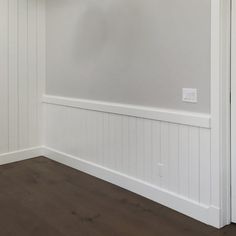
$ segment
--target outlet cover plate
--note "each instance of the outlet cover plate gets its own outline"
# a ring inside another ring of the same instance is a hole
[[[198,101],[198,92],[196,88],[183,88],[182,94],[182,98],[183,102],[193,103],[197,103]]]

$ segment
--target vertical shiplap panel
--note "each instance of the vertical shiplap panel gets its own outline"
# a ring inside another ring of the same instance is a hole
[[[66,118],[68,122],[68,126],[65,131],[65,143],[67,143],[67,147],[66,148],[67,152],[73,153],[74,152],[74,148],[76,140],[75,137],[77,135],[75,134],[79,132],[78,125],[76,126],[73,125],[73,121],[76,117],[75,109],[67,109],[67,111]]]
[[[66,152],[68,148],[68,143],[67,145],[68,139],[68,137],[66,137],[68,126],[68,122],[70,122],[67,118],[67,108],[64,108],[60,113],[60,111],[57,107],[53,107],[53,111],[52,109],[54,119],[52,120],[51,121],[49,126],[48,126],[50,129],[50,126],[55,127],[59,127],[60,123],[65,123],[67,124],[63,129],[59,128],[55,130],[55,134],[53,138],[51,140],[54,145],[53,144],[53,148],[57,149],[61,151],[63,148],[64,152]],[[60,119],[57,118],[60,117]]]
[[[210,205],[210,177],[211,173],[210,164],[210,129],[206,129],[160,121],[155,121],[134,117],[125,116],[107,113],[55,105],[47,105],[47,126],[49,137],[46,144],[55,149],[94,163],[102,165],[113,170],[155,185],[164,189],[178,194],[184,197],[206,205]]]
[[[158,121],[152,121],[152,166],[151,170],[152,174],[152,183],[158,186],[162,185],[161,184],[160,179],[161,179],[159,171],[158,165],[161,161],[161,123]]]
[[[109,167],[110,165],[111,147],[110,132],[110,118],[109,114],[105,113],[104,114],[104,118],[103,116],[104,122],[104,135],[103,133],[104,139],[104,165],[105,167]]]
[[[200,133],[199,132],[199,128],[195,127],[191,127],[189,131],[189,197],[194,200],[198,202],[199,202],[200,199],[199,198],[200,190],[199,192],[200,185],[199,181],[200,177],[200,171],[199,166],[200,162],[199,155],[200,155],[199,151],[200,151],[199,147],[199,143],[200,137],[199,138]]]
[[[0,57],[0,122],[0,132],[1,136],[0,143],[0,153],[3,153],[8,152],[8,140],[9,142],[8,135],[8,60],[9,54],[8,56],[9,42],[8,40],[9,36],[9,27],[8,12],[9,14],[8,7],[8,0],[1,0],[0,3]]]
[[[90,149],[88,149],[89,143],[90,145],[89,134],[89,130],[88,128],[89,124],[88,120],[89,122],[88,116],[89,118],[89,112],[91,111],[82,110],[81,114],[82,124],[82,134],[83,136],[77,141],[81,141],[83,144],[83,148],[82,146],[83,152],[83,156],[87,159],[85,160],[89,160],[91,157],[89,155]]]
[[[159,164],[160,171],[162,172],[161,175],[161,186],[164,188],[168,188],[169,184],[169,124],[165,122],[161,122],[161,160]]]
[[[198,206],[201,209],[199,215],[204,210],[211,207],[211,173],[210,162],[211,164],[210,130],[193,126],[162,121],[158,121],[118,114],[112,114],[108,112],[101,112],[63,105],[47,104],[47,117],[46,121],[47,125],[47,138],[46,143],[47,147],[52,148],[85,161],[89,161],[96,165],[101,165],[109,169],[109,181],[126,181],[125,177],[129,176],[139,181],[144,184],[144,188],[140,188],[140,193],[145,190],[145,195],[150,196],[145,184],[155,185],[153,189],[157,188],[161,198],[162,193],[170,194],[168,200],[172,203],[176,201],[179,205],[183,204],[183,208],[187,207],[191,204],[194,211]],[[140,187],[135,184],[131,186],[132,182],[127,178],[127,185],[132,191]],[[116,176],[126,174],[121,179]],[[89,166],[86,167],[85,171],[89,170]],[[90,169],[96,171],[95,167]],[[186,204],[180,203],[186,201]],[[101,173],[99,169],[97,173]]]
[[[83,110],[81,110],[77,111],[76,109],[72,109],[73,111],[74,112],[70,114],[74,116],[71,117],[71,123],[70,128],[71,132],[70,133],[72,137],[71,140],[72,143],[73,141],[73,146],[71,146],[72,150],[73,150],[72,154],[76,156],[77,152],[81,153],[79,154],[84,156],[85,155],[84,151],[85,147],[84,129],[83,116]],[[74,119],[76,122],[76,127],[74,124]]]
[[[132,138],[130,139],[130,134],[129,121],[129,117],[125,116],[123,116],[123,123],[122,127],[123,131],[122,130],[123,138],[123,148],[122,146],[123,152],[123,160],[122,173],[128,173],[129,168],[129,164],[130,146],[131,146],[129,141],[133,139]],[[135,147],[136,149],[136,146]]]
[[[39,135],[39,141],[38,139],[39,144],[42,144],[43,140],[43,114],[42,97],[42,93],[43,95],[45,91],[46,73],[46,41],[46,33],[45,31],[46,27],[45,4],[45,0],[37,0],[37,27],[36,25],[37,31],[37,83],[37,93],[38,121],[38,128],[37,128]],[[27,0],[22,0],[25,2]]]
[[[40,129],[43,127],[39,125],[42,123],[42,110],[41,97],[43,93],[43,86],[45,79],[45,37],[44,0],[1,0],[0,3],[0,89],[0,131],[1,135],[0,144],[0,153],[6,153],[29,148],[40,145],[40,142],[38,134]]]
[[[140,171],[140,168],[138,164],[138,158],[140,158],[140,156],[137,156],[138,151],[138,146],[137,146],[139,141],[137,141],[143,138],[141,134],[141,136],[139,136],[140,132],[142,133],[142,120],[139,124],[137,121],[137,118],[133,117],[129,117],[129,122],[128,126],[129,128],[128,130],[129,134],[129,138],[128,142],[129,146],[128,148],[129,150],[127,158],[128,160],[128,170],[127,174],[132,175],[130,176],[138,177],[138,171]],[[140,129],[138,129],[138,125],[141,125]],[[142,149],[142,145],[140,148]]]
[[[146,182],[151,182],[152,178],[152,142],[152,121],[150,120],[145,119],[144,122],[144,167],[143,165],[144,171],[144,180],[148,181]]]
[[[114,170],[117,170],[117,126],[118,116],[114,114],[111,114],[110,117],[110,124],[111,124],[110,128],[111,148],[111,163],[110,163],[111,165]]]
[[[134,162],[134,169],[136,165],[137,171],[137,177],[143,180],[144,180],[144,163],[145,159],[144,148],[144,119],[137,119],[137,128],[136,126],[137,132],[137,160],[135,164]]]
[[[189,192],[189,127],[187,126],[180,125],[179,128],[179,193],[184,196],[187,196],[188,198]]]
[[[28,0],[19,0],[18,9],[18,44],[19,48],[18,49],[18,94],[19,98],[18,103],[18,112],[19,110],[18,119],[19,131],[18,135],[19,141],[19,149],[27,149],[29,142],[28,138],[29,130],[29,118],[28,114],[29,108],[28,103],[29,105],[28,88]]]
[[[58,128],[56,137],[57,143],[57,145],[55,147],[59,150],[61,150],[63,148],[65,151],[65,153],[68,149],[68,137],[66,137],[67,132],[68,128],[68,123],[67,124],[64,128],[65,129],[59,129]],[[56,123],[57,126],[60,123],[58,122],[70,122],[67,118],[67,113],[68,109],[66,107],[61,114],[60,112],[60,121],[57,119],[55,123]],[[54,115],[55,117],[59,117],[59,110],[57,109],[54,110]],[[64,145],[67,144],[66,146]]]
[[[179,171],[179,125],[175,124],[169,124],[169,189],[174,192],[178,192]]]
[[[95,162],[97,158],[96,153],[96,118],[97,113],[95,112],[87,111],[87,144],[86,142],[87,157],[88,161]]]
[[[63,145],[63,138],[66,145],[65,149],[67,153],[68,152],[73,153],[73,145],[75,137],[75,131],[78,131],[77,127],[73,126],[75,115],[75,109],[71,109],[67,108],[64,110],[66,111],[60,119],[62,119],[65,121],[67,121],[67,127],[66,127],[61,135],[61,145]]]
[[[8,50],[8,64],[9,62],[8,69],[9,69],[8,74],[8,84],[9,84],[8,88],[9,114],[9,150],[10,152],[15,151],[18,149],[18,0],[9,0],[8,7],[9,5],[9,32],[8,37],[9,43]]]
[[[93,156],[93,160],[95,160],[95,163],[99,164],[100,162],[100,151],[99,147],[101,142],[100,141],[99,139],[98,141],[99,135],[99,133],[98,133],[100,129],[99,130],[98,125],[100,125],[99,121],[100,115],[100,113],[99,112],[95,112],[93,122],[94,131],[93,132],[93,141],[94,145]]]
[[[113,170],[155,185],[165,190],[170,191],[192,200],[210,206],[210,129],[206,129],[185,125],[177,124],[161,121],[157,121],[103,112],[90,111],[82,109],[55,105],[47,105],[47,117],[48,136],[47,145],[58,150],[109,168]]]
[[[54,146],[54,142],[58,142],[57,139],[57,133],[58,131],[56,127],[57,127],[57,121],[53,121],[55,120],[55,111],[56,107],[51,105],[47,105],[46,107],[45,105],[45,111],[47,123],[46,121],[45,126],[45,130],[48,130],[46,131],[52,135],[45,135],[45,142],[53,148],[55,148]],[[60,113],[61,115],[61,112]]]
[[[103,113],[99,112],[97,113],[96,126],[96,140],[97,146],[96,144],[97,161],[99,165],[103,165],[104,163],[104,153],[103,149],[104,145],[104,141],[103,132],[104,128]]]
[[[211,189],[211,160],[210,139],[210,135],[209,130],[205,129],[200,129],[200,202],[203,204],[209,205],[211,201],[211,193],[210,195]]]
[[[123,136],[122,129],[122,117],[121,115],[117,115],[115,121],[115,138],[114,142],[115,146],[114,150],[115,150],[114,156],[115,160],[115,167],[117,171],[120,171],[122,169],[123,163],[122,146],[122,134]]]
[[[38,120],[38,90],[37,85],[38,85],[37,81],[38,77],[37,72],[38,72],[37,59],[37,8],[37,0],[29,0],[28,3],[28,91],[25,91],[28,93],[29,105],[29,124],[28,122],[29,128],[29,146],[33,146],[37,145],[38,141],[38,134],[37,130],[38,126],[37,124]]]
[[[91,127],[93,127],[93,130],[91,131],[92,147],[93,147],[91,151],[92,151],[92,153],[91,157],[93,162],[95,163],[99,163],[98,146],[98,142],[97,138],[98,136],[97,131],[98,133],[97,124],[98,116],[98,112],[95,112],[92,120]]]
[[[73,142],[75,143],[73,149],[73,155],[76,155],[77,152],[79,152],[81,156],[85,156],[86,139],[85,129],[86,131],[85,123],[83,118],[84,116],[84,112],[83,110],[79,110],[79,112],[76,111],[76,109],[74,109],[74,119],[75,119],[77,123],[77,127],[78,133],[74,134],[75,129],[74,123],[73,121],[72,126],[74,126],[72,129],[73,129],[72,133],[74,137],[75,141]]]
[[[114,116],[116,115],[112,114],[109,114],[109,154],[110,152],[109,159],[109,167],[115,169],[115,163],[116,165],[115,156],[114,150],[115,144],[114,144],[115,142],[115,123]]]
[[[90,135],[91,144],[90,148],[91,147],[90,151],[91,149],[91,161],[97,163],[98,163],[99,160],[97,151],[97,126],[96,128],[97,123],[96,121],[98,116],[98,112],[94,112],[94,114],[90,117],[93,119],[90,119],[90,133],[89,131]]]

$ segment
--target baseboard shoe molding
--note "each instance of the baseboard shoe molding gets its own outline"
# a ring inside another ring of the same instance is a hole
[[[35,148],[31,148],[17,151],[13,152],[6,153],[0,154],[0,165],[8,164],[11,163],[16,162],[33,158],[40,156],[43,154],[43,150],[42,147],[33,147]]]
[[[177,211],[193,218],[206,224],[219,228],[221,227],[220,222],[220,209],[216,207],[203,205],[199,203],[183,197],[174,193],[158,187],[143,181],[134,178],[113,170],[107,168],[81,159],[76,157],[53,149],[48,147],[43,147],[43,155],[48,158],[55,161],[73,168],[91,175],[109,182],[116,185],[145,197]]]
[[[116,114],[136,117],[161,121],[179,124],[194,126],[204,128],[211,128],[211,118],[209,114],[182,111],[158,108],[140,106],[105,102],[89,100],[80,99],[63,97],[48,95],[44,95],[42,99],[43,103],[48,104],[60,106],[71,107],[81,109],[96,111],[108,113],[112,113]]]

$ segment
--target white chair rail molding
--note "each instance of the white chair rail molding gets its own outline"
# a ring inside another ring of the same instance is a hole
[[[231,184],[236,190],[236,167],[231,164],[231,134],[234,142],[236,131],[231,130],[231,109],[230,96],[234,105],[236,92],[230,88],[235,82],[235,65],[230,63],[235,61],[235,33],[236,5],[235,0],[109,0],[101,1],[79,0],[0,0],[0,165],[42,156],[130,191],[215,228],[221,228],[235,221],[236,209],[235,197],[231,197]]]

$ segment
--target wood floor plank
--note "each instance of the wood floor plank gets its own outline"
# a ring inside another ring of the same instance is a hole
[[[22,236],[34,235],[47,236],[159,236],[179,236],[221,236],[225,235],[227,236],[236,235],[236,225],[231,225],[220,230],[215,229],[140,196],[116,186],[96,178],[42,157],[1,166],[0,167],[0,222],[1,236],[8,236],[12,235]]]

